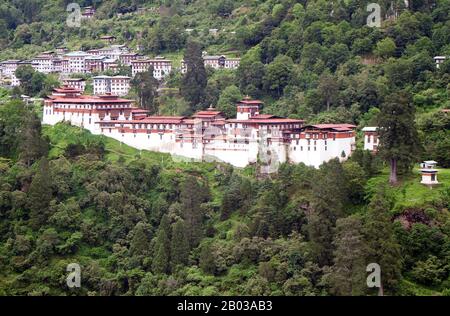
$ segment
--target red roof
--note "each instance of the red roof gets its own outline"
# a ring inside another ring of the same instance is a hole
[[[292,119],[286,118],[282,118],[262,119],[253,119],[251,118],[247,120],[241,120],[233,119],[227,120],[227,122],[232,123],[262,124],[287,124],[294,123],[292,124],[300,123],[304,123],[304,120]]]
[[[315,125],[311,125],[304,127],[307,128],[312,128],[310,127],[317,129],[332,129],[338,131],[350,131],[356,128],[356,126],[351,124],[317,124]]]
[[[132,111],[134,113],[147,113],[150,111],[148,110],[137,108],[133,108]]]
[[[256,115],[251,117],[251,119],[265,119],[280,118],[274,115],[266,114],[259,114],[261,115]]]
[[[223,116],[222,112],[218,111],[202,111],[193,115],[192,118],[201,119],[213,119],[218,116]]]
[[[55,88],[52,90],[58,93],[81,93],[81,90],[74,88],[66,86],[66,87],[59,88]]]
[[[249,105],[258,105],[263,103],[262,101],[258,100],[243,100],[239,102],[240,104]]]
[[[53,102],[68,103],[121,103],[129,103],[134,102],[131,100],[123,99],[116,97],[112,98],[108,98],[92,96],[87,96],[81,95],[79,96],[74,97],[72,96],[68,97],[62,96],[50,96],[50,98]]]

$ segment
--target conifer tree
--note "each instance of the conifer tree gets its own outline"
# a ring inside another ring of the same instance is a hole
[[[180,219],[173,226],[172,232],[171,247],[171,260],[172,272],[177,265],[185,265],[188,263],[189,251],[189,243],[187,237],[185,223],[184,221]]]
[[[194,111],[202,107],[205,97],[205,90],[207,86],[207,75],[202,54],[202,50],[201,46],[197,41],[189,40],[187,44],[184,60],[187,68],[187,72],[182,79],[180,91],[185,100],[190,104],[192,110]]]
[[[20,159],[26,163],[29,166],[39,159],[43,156],[47,154],[48,149],[48,145],[46,141],[41,137],[41,123],[39,119],[35,114],[30,111],[27,111],[22,124],[22,131],[20,135],[19,152]]]
[[[311,213],[308,218],[308,236],[309,236],[312,253],[320,267],[321,266],[329,265],[332,263],[333,251],[332,240],[333,242],[333,236],[336,218],[330,208],[321,201],[316,199],[312,204]]]
[[[146,256],[149,254],[150,246],[149,234],[149,230],[146,224],[142,222],[138,222],[133,230],[133,237],[130,244],[130,254],[133,256]]]
[[[360,218],[353,216],[341,219],[338,219],[336,225],[336,234],[333,243],[335,247],[334,256],[334,264],[331,269],[330,281],[331,285],[331,292],[335,295],[344,295],[346,296],[363,295],[366,288],[366,266],[365,257],[367,249],[362,231],[362,222]]]
[[[308,232],[313,253],[316,258],[317,262],[320,266],[331,265],[333,256],[333,241],[334,229],[337,219],[343,215],[343,207],[348,199],[347,188],[345,181],[344,172],[342,166],[338,160],[334,159],[327,163],[324,163],[316,174],[315,181],[313,184],[313,196],[311,200],[311,213],[308,217]]]
[[[46,223],[46,222],[50,216],[50,210],[49,205],[52,198],[52,181],[50,175],[49,164],[47,158],[43,157],[40,162],[36,173],[31,183],[28,193],[28,209],[30,210],[29,217],[31,227],[36,230]]]
[[[134,90],[138,98],[138,103],[141,108],[149,110],[152,115],[158,112],[158,109],[156,103],[157,94],[157,90],[159,85],[158,80],[154,78],[153,74],[154,70],[154,66],[150,66],[150,68],[146,72],[138,73],[132,81],[131,83]]]
[[[183,218],[187,227],[187,236],[189,243],[191,249],[197,246],[203,235],[203,219],[204,215],[201,206],[208,198],[209,194],[206,187],[203,186],[198,183],[195,177],[189,176],[182,185],[180,196],[180,201],[184,211]]]
[[[200,254],[199,263],[200,268],[206,273],[210,274],[214,274],[216,268],[215,261],[213,253],[212,254],[213,250],[211,243],[207,243],[203,245],[202,245]]]
[[[411,167],[416,157],[420,150],[420,143],[415,122],[415,108],[412,102],[410,94],[404,91],[400,91],[389,95],[381,108],[381,111],[378,117],[379,134],[380,143],[379,150],[381,155],[387,160],[390,165],[390,184],[395,185],[398,181],[397,176],[399,163]]]
[[[386,188],[381,188],[377,194],[373,197],[369,206],[365,221],[364,232],[368,247],[368,263],[376,263],[380,265],[381,269],[381,278],[382,288],[390,290],[394,289],[400,278],[401,267],[402,265],[401,259],[400,246],[396,239],[393,228],[393,224],[389,214],[392,204],[387,194]]]
[[[168,216],[164,215],[161,220],[156,239],[154,251],[154,256],[152,264],[152,269],[154,273],[169,273],[170,251],[170,226]]]

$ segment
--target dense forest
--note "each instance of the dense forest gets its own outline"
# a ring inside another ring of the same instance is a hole
[[[0,60],[25,58],[62,45],[75,50],[105,46],[99,37],[108,34],[149,56],[162,55],[196,64],[202,52],[242,57],[240,68],[235,71],[215,71],[200,66],[184,75],[176,70],[158,91],[152,79],[145,80],[144,91],[135,88],[131,95],[142,106],[160,114],[189,114],[213,104],[229,116],[235,115],[235,102],[247,95],[264,100],[263,112],[307,120],[313,123],[353,123],[360,129],[367,125],[402,126],[394,133],[381,135],[385,145],[377,157],[362,150],[360,140],[352,157],[344,163],[333,160],[316,169],[302,165],[283,164],[276,175],[261,175],[257,165],[241,169],[214,163],[188,163],[173,161],[170,156],[134,150],[105,137],[97,136],[63,123],[54,127],[40,126],[41,104],[23,104],[20,94],[45,95],[57,82],[55,78],[23,70],[23,87],[11,90],[0,88],[0,294],[11,295],[377,295],[378,291],[366,286],[366,266],[373,261],[380,264],[385,295],[450,295],[450,170],[440,170],[440,186],[432,189],[422,186],[415,165],[425,159],[435,159],[442,168],[450,168],[450,115],[440,110],[450,107],[450,60],[435,68],[434,55],[450,56],[450,1],[408,1],[380,1],[383,21],[380,28],[366,26],[368,1],[283,0],[77,1],[83,6],[92,5],[97,9],[95,20],[83,22],[80,28],[65,27],[66,5],[73,1],[43,0],[5,0],[0,5]],[[75,262],[82,266],[82,287],[74,290],[66,287],[67,264]],[[389,160],[398,159],[398,180],[389,185]],[[218,36],[208,32],[218,28]]]

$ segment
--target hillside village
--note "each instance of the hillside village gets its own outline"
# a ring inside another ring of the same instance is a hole
[[[272,296],[450,296],[450,0],[413,1],[383,0],[374,4],[371,0],[189,0],[93,0],[4,0],[0,5],[0,296],[179,296],[188,301],[192,296],[260,296],[269,301]],[[76,263],[81,269],[81,286],[67,285],[68,267]],[[381,282],[367,283],[370,267],[381,267]]]
[[[158,55],[152,59],[132,51],[125,45],[113,45],[104,48],[70,52],[64,47],[57,48],[53,51],[44,52],[30,60],[12,60],[0,61],[0,82],[7,86],[20,86],[20,81],[15,74],[18,67],[28,65],[38,72],[45,74],[57,74],[63,83],[83,91],[86,85],[85,80],[72,77],[78,74],[92,74],[94,94],[110,93],[114,95],[124,96],[129,93],[131,80],[136,74],[148,71],[152,66],[154,79],[162,80],[172,72],[172,61]],[[238,69],[240,58],[228,58],[224,56],[210,56],[204,51],[204,64],[215,69]],[[130,68],[132,77],[124,76],[106,76],[101,74],[108,72],[117,73],[121,66]],[[183,60],[179,71],[186,73],[187,69]],[[100,39],[110,42],[115,39],[105,35]]]

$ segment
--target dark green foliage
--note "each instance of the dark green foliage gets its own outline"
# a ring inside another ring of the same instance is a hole
[[[204,233],[204,212],[202,208],[202,203],[206,202],[209,198],[208,188],[198,183],[197,179],[190,175],[185,181],[181,188],[180,201],[183,212],[182,216],[185,221],[187,229],[187,239],[191,248],[196,247],[202,238]]]
[[[155,273],[168,273],[170,268],[169,264],[170,262],[170,226],[169,221],[167,215],[164,215],[161,221],[160,226],[157,233],[154,248],[154,254],[152,262],[152,271]]]
[[[394,234],[393,226],[389,212],[391,208],[391,202],[386,195],[386,189],[381,188],[378,193],[374,196],[369,205],[364,228],[365,239],[368,245],[367,258],[368,262],[372,263],[376,263],[380,265],[382,273],[382,285],[385,290],[394,291],[400,279],[401,267],[402,267],[400,246]]]
[[[19,79],[21,83],[20,88],[24,94],[30,96],[34,96],[39,95],[44,96],[49,94],[53,88],[59,85],[59,83],[57,79],[51,76],[35,71],[33,67],[29,65],[24,65],[17,68],[15,75]]]
[[[47,158],[42,158],[38,165],[37,171],[33,178],[28,191],[28,205],[30,226],[37,230],[46,223],[50,216],[50,202],[52,198],[51,182],[49,164]]]
[[[367,249],[362,231],[362,221],[357,217],[348,217],[343,219],[339,219],[336,224],[336,234],[333,243],[336,248],[334,252],[334,264],[331,269],[332,271],[330,276],[331,292],[335,295],[351,296],[358,295],[363,295],[365,292],[365,284],[366,275],[365,270],[367,263],[365,258]]]
[[[381,108],[381,111],[378,117],[378,122],[380,138],[380,152],[389,163],[391,168],[391,175],[390,180],[391,184],[397,184],[397,177],[398,165],[401,164],[410,169],[415,161],[421,147],[415,122],[415,108],[412,103],[411,96],[405,91],[390,94]]]
[[[190,250],[187,235],[187,228],[184,221],[180,219],[173,225],[172,232],[171,247],[170,251],[171,255],[171,263],[172,271],[175,271],[175,268],[179,265],[186,265],[188,262],[189,254]]]
[[[159,85],[158,80],[154,78],[153,73],[153,66],[151,66],[148,71],[137,74],[132,80],[131,84],[135,94],[137,95],[138,103],[139,107],[150,111],[150,114],[156,114],[158,111],[158,107],[156,103],[157,94],[157,90]]]
[[[200,44],[190,39],[187,44],[184,59],[187,68],[187,72],[182,79],[180,90],[182,95],[189,103],[192,110],[196,110],[202,108],[205,97],[205,91],[207,84],[207,75],[202,56],[202,49]]]
[[[205,243],[201,248],[200,256],[199,259],[199,263],[200,267],[205,273],[210,274],[214,274],[216,270],[215,260],[214,256],[213,249],[210,243]]]

